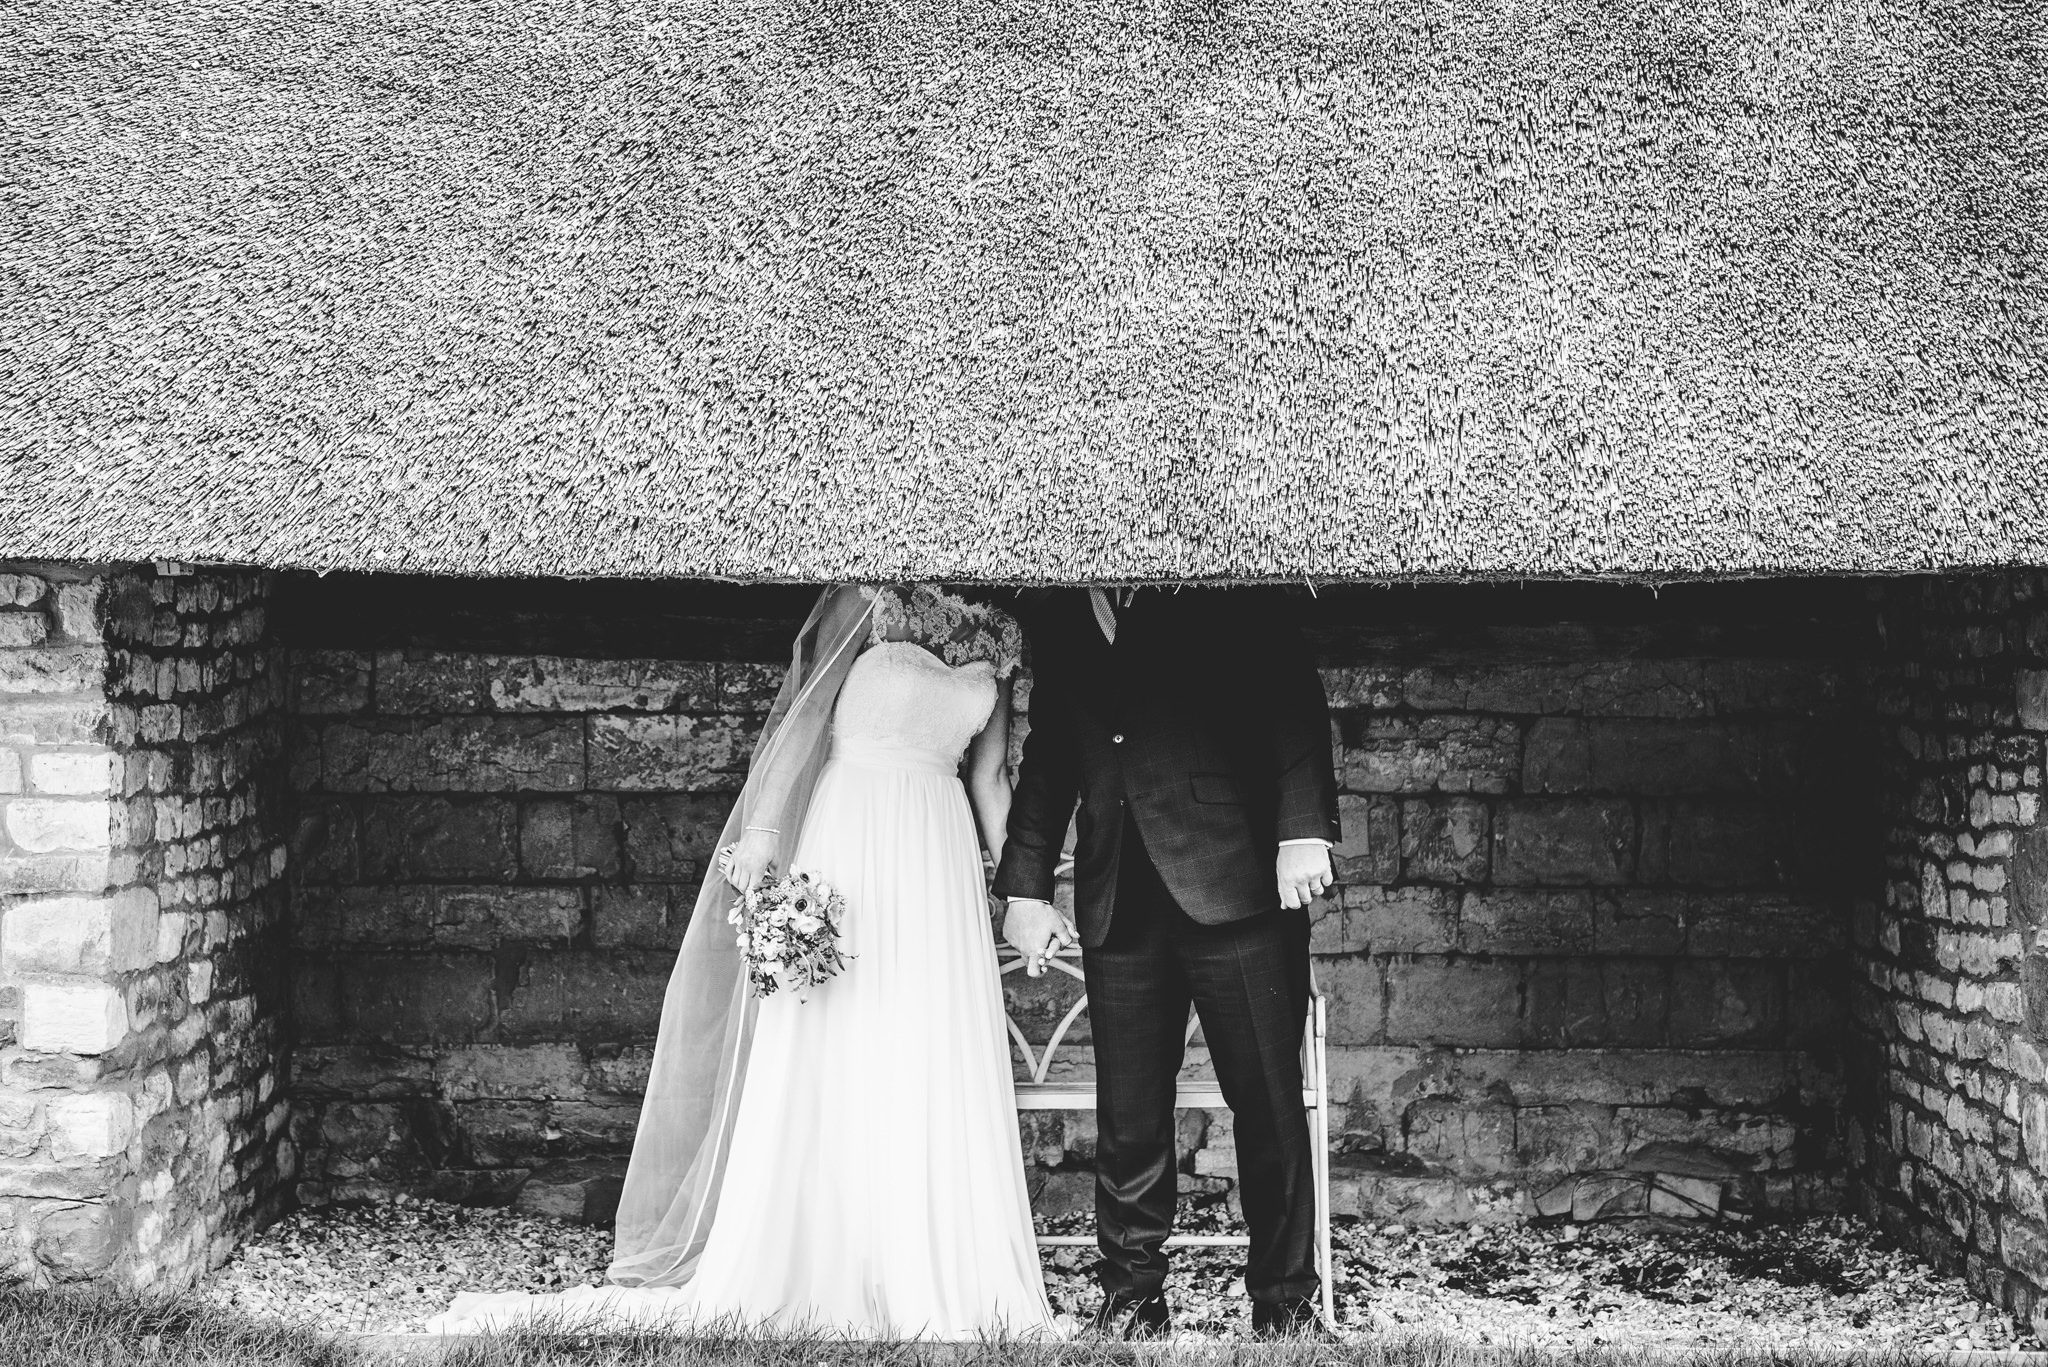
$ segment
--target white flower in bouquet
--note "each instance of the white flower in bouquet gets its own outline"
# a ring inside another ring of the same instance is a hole
[[[803,999],[808,990],[844,969],[847,957],[838,944],[846,900],[826,882],[804,871],[776,877],[771,870],[757,887],[747,890],[731,908],[729,922],[739,928],[738,943],[755,997],[765,997],[788,985]]]

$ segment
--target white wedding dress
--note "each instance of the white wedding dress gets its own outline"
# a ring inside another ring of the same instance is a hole
[[[854,662],[835,705],[831,756],[817,783],[791,865],[820,874],[846,895],[846,969],[801,999],[786,989],[761,1002],[718,1207],[695,1277],[679,1287],[585,1287],[558,1294],[461,1295],[431,1329],[459,1333],[529,1323],[581,1327],[593,1321],[679,1328],[737,1325],[774,1332],[810,1331],[890,1338],[1064,1335],[1045,1296],[1022,1165],[1004,1013],[978,837],[958,772],[966,747],[987,722],[997,697],[996,666],[984,658],[953,665],[914,641],[876,640]]]

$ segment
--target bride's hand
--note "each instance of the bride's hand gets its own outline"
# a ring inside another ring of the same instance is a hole
[[[745,831],[740,840],[721,853],[721,872],[736,891],[744,892],[758,884],[762,876],[771,865],[774,851],[774,836],[763,831]]]

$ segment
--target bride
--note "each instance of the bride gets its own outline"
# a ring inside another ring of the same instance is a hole
[[[1022,639],[1011,617],[930,586],[825,589],[803,628],[738,803],[721,837],[721,876],[706,876],[669,985],[619,1214],[609,1285],[552,1294],[463,1294],[429,1328],[458,1333],[529,1322],[740,1326],[773,1331],[821,1330],[869,1337],[969,1337],[1060,1333],[1044,1291],[1025,1186],[1003,1012],[979,844],[1000,859],[1008,811],[1008,694]],[[845,969],[801,998],[789,991],[753,998],[726,910],[768,868],[816,872],[846,894]]]

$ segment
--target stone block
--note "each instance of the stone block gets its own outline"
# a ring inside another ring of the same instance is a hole
[[[644,1093],[651,1066],[652,1048],[644,1045],[599,1045],[589,1052],[589,1080],[592,1091],[639,1098]]]
[[[40,1052],[98,1055],[111,1051],[126,1037],[128,1013],[121,991],[107,984],[94,982],[32,982],[24,983],[22,990],[23,1016],[20,1037],[23,1047]]]
[[[1612,1107],[1579,1103],[1553,1106],[1521,1106],[1514,1111],[1514,1160],[1521,1169],[1546,1174],[1564,1174],[1616,1166],[1620,1156]]]
[[[33,1249],[37,1262],[56,1282],[83,1282],[99,1278],[108,1272],[121,1252],[128,1216],[117,1204],[102,1202],[62,1206],[43,1215],[37,1223]]]
[[[1460,897],[1458,914],[1459,948],[1470,953],[1513,954],[1561,954],[1590,952],[1593,946],[1593,895],[1582,891],[1551,893],[1506,889],[1488,892],[1468,890]]]
[[[546,717],[457,716],[425,721],[330,722],[320,730],[321,783],[334,792],[416,792],[575,791],[585,787],[584,740],[581,720]]]
[[[354,807],[347,801],[323,801],[307,798],[298,802],[291,840],[291,865],[297,878],[306,883],[349,882],[358,876],[360,844],[358,822]]]
[[[36,1101],[29,1097],[0,1094],[0,1159],[20,1159],[34,1153],[41,1144],[43,1130]]]
[[[2037,934],[2048,924],[2048,824],[2036,824],[2017,834],[2007,865],[2009,908],[2023,927]]]
[[[525,875],[532,878],[573,880],[617,877],[621,869],[622,825],[618,799],[602,794],[585,794],[570,798],[532,800],[521,805],[519,821],[520,862]]]
[[[582,1100],[587,1095],[584,1054],[571,1043],[547,1042],[528,1046],[475,1045],[446,1050],[434,1072],[444,1096],[451,1102],[482,1100]]]
[[[1338,883],[1392,883],[1399,875],[1399,828],[1396,804],[1392,800],[1344,794],[1338,799],[1342,837],[1333,850],[1334,871]]]
[[[400,885],[345,886],[302,887],[293,903],[293,943],[304,946],[343,944],[388,947],[423,946],[433,939],[435,927],[434,891],[431,887]]]
[[[1685,894],[1647,890],[1598,891],[1592,895],[1593,947],[1602,956],[1635,955],[1674,955],[1683,949],[1687,924],[1687,900]]]
[[[1342,927],[1336,938],[1339,950],[1380,954],[1428,954],[1448,952],[1457,945],[1458,894],[1453,889],[1410,886],[1351,885],[1341,889]]]
[[[1328,707],[1333,711],[1358,710],[1385,710],[1400,706],[1402,699],[1400,676],[1397,671],[1367,666],[1324,667],[1319,673]]]
[[[687,890],[666,885],[604,886],[592,890],[593,943],[599,948],[679,949],[696,898]]]
[[[713,712],[721,709],[716,665],[661,659],[600,659],[542,656],[493,660],[486,687],[491,705],[500,711],[589,712]]]
[[[2032,731],[2048,731],[2048,669],[2023,669],[2015,672],[2015,703],[2020,725]]]
[[[1514,1164],[1515,1110],[1505,1105],[1429,1099],[1410,1106],[1404,1119],[1404,1150],[1423,1161],[1440,1164],[1462,1175],[1484,1175],[1508,1171]]]
[[[112,841],[111,808],[104,800],[84,799],[14,797],[5,802],[5,825],[7,834],[15,848],[33,854],[72,851],[106,850]]]
[[[116,757],[110,750],[86,750],[40,751],[28,756],[28,772],[30,785],[37,794],[77,796],[104,795],[113,792],[115,785]]]
[[[1362,719],[1356,743],[1347,746],[1343,756],[1342,786],[1352,792],[1504,792],[1519,773],[1520,729],[1516,722],[1496,717],[1443,714],[1418,715],[1373,715]]]
[[[727,712],[764,714],[769,711],[784,681],[786,669],[783,665],[727,661],[717,665],[719,710]],[[1013,710],[1022,710],[1028,699],[1029,676],[1027,672],[1019,676],[1018,697],[1013,703]]]
[[[378,713],[424,715],[465,714],[486,711],[486,687],[487,657],[478,654],[416,648],[378,651],[374,658],[374,707]]]
[[[360,1044],[321,1046],[299,1043],[291,1055],[293,1100],[385,1101],[431,1095],[437,1088],[438,1058],[443,1051],[431,1048],[405,1048]]]
[[[1401,877],[1412,882],[1460,884],[1485,881],[1488,871],[1490,819],[1485,802],[1470,798],[1447,798],[1430,800],[1408,800],[1401,803],[1400,822]]]
[[[1639,876],[1643,882],[1706,887],[1780,888],[1795,885],[1809,861],[1800,856],[1801,831],[1794,813],[1778,806],[1735,800],[1695,799],[1658,799],[1643,802]]]
[[[1589,1222],[1639,1214],[1647,1207],[1647,1179],[1625,1176],[1585,1176],[1577,1179],[1573,1188],[1571,1215],[1574,1222]]]
[[[1471,1222],[1477,1211],[1464,1182],[1454,1176],[1432,1170],[1413,1159],[1401,1164],[1374,1162],[1354,1157],[1340,1165],[1333,1164],[1331,1175],[1331,1205],[1334,1213],[1355,1215],[1377,1221],[1394,1221],[1413,1226]]]
[[[1678,1049],[1773,1044],[1781,1041],[1785,1018],[1785,970],[1777,963],[1737,961],[1678,962],[1673,968],[1669,1030],[1669,1042]]]
[[[342,1024],[350,1038],[391,1043],[458,1042],[472,1040],[491,1025],[495,1012],[495,973],[490,957],[473,954],[355,954],[338,961]]]
[[[11,708],[24,695],[92,694],[106,687],[110,659],[105,649],[97,644],[79,646],[55,647],[0,653],[0,695],[9,695]]]
[[[41,600],[48,589],[46,582],[38,576],[24,573],[0,573],[0,608],[32,606]]]
[[[25,654],[27,648],[41,646],[48,637],[48,622],[43,613],[36,611],[0,611],[0,649],[20,650]],[[0,657],[0,670],[5,670],[15,662],[15,656]]]
[[[620,950],[604,952],[562,951],[534,954],[524,965],[499,1020],[500,1036],[509,1041],[566,1038],[616,1041],[652,1038],[659,1021],[661,1005],[674,956],[657,952]]]
[[[1494,823],[1493,879],[1497,886],[1568,885],[1613,885],[1627,882],[1634,862],[1635,818],[1632,803],[1622,799],[1591,798],[1507,799],[1496,809]]]
[[[135,1132],[133,1103],[126,1094],[102,1091],[54,1098],[45,1105],[51,1156],[62,1163],[80,1158],[106,1158],[126,1150]]]
[[[1471,1047],[1506,1047],[1520,1044],[1524,1039],[1522,964],[1517,960],[1441,959],[1397,959],[1387,967],[1387,1036],[1388,1042]]]
[[[0,718],[0,738],[31,744],[82,744],[101,743],[111,728],[111,707],[103,693],[98,697],[10,699]]]
[[[1700,792],[1747,792],[1766,785],[1782,785],[1797,773],[1801,751],[1798,736],[1747,723],[1711,723],[1632,718],[1546,718],[1531,724],[1524,757],[1523,786],[1529,792],[1603,791],[1612,793],[1665,794]]]
[[[360,827],[360,875],[368,880],[457,879],[511,881],[518,873],[516,806],[510,800],[487,797],[383,797],[365,800]]]
[[[627,864],[632,879],[696,882],[711,859],[732,804],[730,796],[675,793],[656,796],[621,798],[619,803]]]
[[[464,1102],[453,1107],[458,1129],[475,1162],[484,1168],[534,1167],[562,1155],[565,1151],[559,1141],[561,1137],[549,1124],[547,1102],[526,1100]]]
[[[21,901],[8,908],[0,920],[0,972],[100,976],[134,971],[155,961],[158,910],[153,892],[139,888],[100,896],[49,897]]]
[[[1543,717],[1529,724],[1525,734],[1521,787],[1528,793],[1575,792],[1593,788],[1591,745],[1586,719],[1573,717]]]
[[[1369,960],[1349,958],[1318,962],[1315,968],[1318,984],[1327,997],[1327,1022],[1332,1044],[1365,1044],[1377,1039],[1383,1026],[1384,1012],[1381,966]]]
[[[58,630],[65,637],[75,641],[98,640],[102,628],[101,605],[106,585],[103,579],[58,585],[53,599]]]
[[[625,1159],[581,1159],[549,1164],[535,1170],[519,1189],[513,1208],[528,1213],[591,1224],[611,1224],[615,1217],[624,1182]]]
[[[290,660],[291,695],[290,710],[301,715],[344,715],[368,710],[371,681],[371,661],[368,655],[360,652],[332,650],[295,651]]]
[[[709,716],[602,714],[587,717],[589,744],[589,788],[608,791],[651,790],[682,792],[737,792],[743,781],[759,725],[730,715]]]
[[[518,941],[568,941],[582,931],[584,892],[574,888],[505,887],[478,889],[443,887],[436,891],[434,909],[434,939],[439,944],[472,948],[487,948]]]
[[[1844,905],[1764,893],[1727,896],[1695,896],[1688,901],[1686,953],[1698,957],[1820,958],[1834,954],[1847,943],[1848,908]]]
[[[1527,1042],[1541,1047],[1574,1048],[1609,1045],[1640,1047],[1664,1043],[1669,996],[1663,963],[1651,959],[1605,961],[1572,958],[1535,960],[1527,969],[1525,995],[1525,1025]]]
[[[0,795],[21,793],[26,785],[24,766],[21,755],[14,750],[0,749]]]

